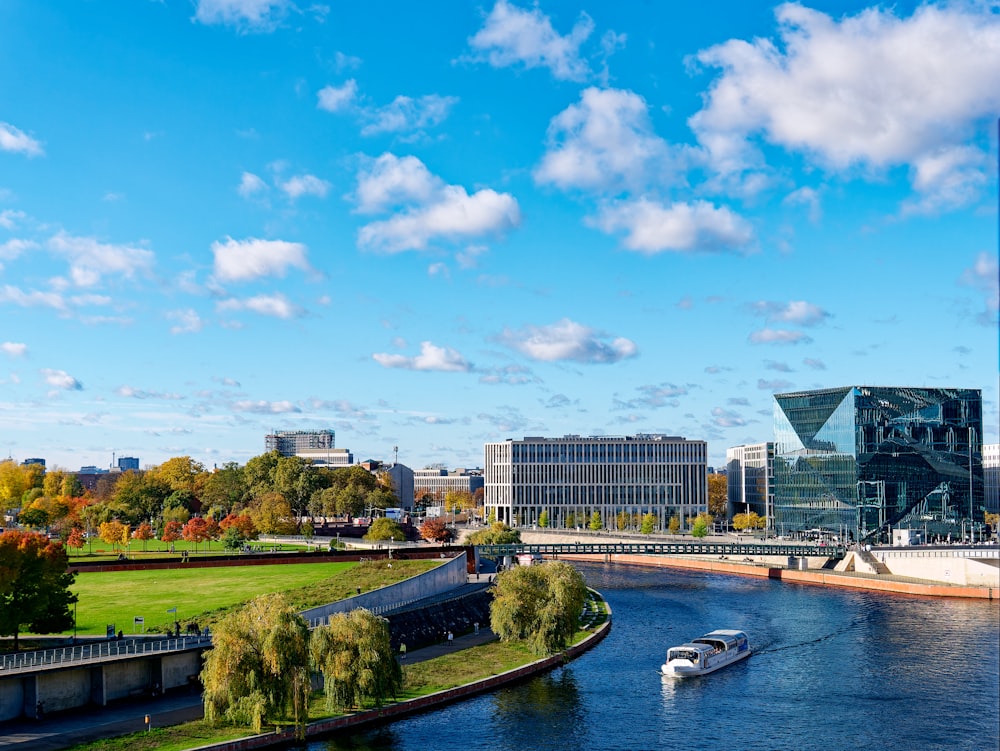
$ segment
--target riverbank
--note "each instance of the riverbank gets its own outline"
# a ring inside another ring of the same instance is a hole
[[[595,562],[610,562],[636,566],[692,569],[720,573],[759,577],[800,584],[841,587],[929,597],[945,597],[982,599],[1000,602],[1000,592],[997,588],[954,585],[884,574],[869,574],[858,572],[841,572],[824,569],[794,569],[764,564],[726,560],[710,560],[701,558],[612,554],[608,555],[583,555],[561,556],[565,559]]]

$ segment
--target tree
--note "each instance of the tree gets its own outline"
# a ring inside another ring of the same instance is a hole
[[[143,545],[143,551],[146,552],[148,540],[153,539],[154,535],[152,527],[149,523],[144,521],[136,529],[132,534],[132,538],[142,541]]]
[[[0,532],[0,635],[14,636],[13,651],[19,650],[19,635],[22,629],[41,634],[60,632],[72,627],[73,619],[69,606],[76,601],[76,596],[68,590],[75,580],[75,574],[68,572],[68,556],[61,543],[50,541],[43,534],[15,531]]]
[[[694,521],[691,530],[692,537],[699,538],[703,538],[707,536],[708,532],[708,525],[705,519],[701,514]]]
[[[203,483],[201,499],[203,508],[219,509],[221,516],[226,516],[244,503],[247,495],[247,488],[242,469],[236,462],[229,462],[208,475]]]
[[[313,668],[323,674],[327,707],[329,711],[341,710],[373,704],[380,707],[388,697],[395,698],[403,684],[402,670],[392,651],[387,621],[364,609],[356,609],[350,612],[331,615],[328,625],[317,628],[309,641]]]
[[[302,732],[308,718],[307,709],[310,690],[308,625],[281,594],[260,596],[224,618],[214,629],[213,649],[208,652],[201,675],[205,716],[211,724],[225,720],[234,724],[248,724],[260,734],[265,720],[283,718],[291,713],[297,729]]]
[[[471,534],[466,538],[466,542],[470,545],[491,545],[514,544],[521,542],[520,531],[511,528],[502,522],[494,522],[488,528],[480,530]]]
[[[83,529],[78,526],[73,526],[66,541],[66,546],[79,550],[85,545],[86,540]]]
[[[163,532],[160,537],[161,541],[168,543],[181,539],[181,535],[183,526],[179,521],[167,521],[164,526]]]
[[[259,532],[266,534],[292,534],[295,530],[295,525],[290,504],[279,492],[269,492],[256,499],[248,510],[254,525]]]
[[[20,507],[23,494],[31,487],[29,476],[23,467],[8,459],[0,462],[0,511]]]
[[[726,475],[713,473],[707,475],[708,489],[708,512],[717,517],[725,517],[727,513],[728,499],[728,481]]]
[[[100,539],[107,544],[111,545],[115,551],[120,547],[127,546],[130,539],[131,533],[129,525],[123,524],[115,518],[113,520],[100,524],[98,531]]]
[[[387,517],[380,517],[372,522],[363,538],[370,541],[381,541],[393,539],[401,541],[405,539],[405,533],[396,521]]]
[[[670,534],[675,535],[679,533],[680,527],[680,520],[678,516],[674,516],[669,519],[668,525],[668,530]]]
[[[213,533],[209,521],[202,517],[193,517],[183,526],[181,534],[184,540],[195,543],[195,552],[197,552],[199,543],[212,539]]]
[[[657,518],[655,514],[651,513],[647,513],[642,517],[641,524],[641,533],[645,535],[650,535],[655,531],[657,523]]]
[[[447,526],[444,520],[439,517],[431,517],[424,520],[419,529],[421,537],[430,542],[441,543],[449,541],[452,536],[451,530]]]
[[[225,532],[235,529],[242,540],[256,539],[258,535],[257,531],[250,516],[245,514],[230,514],[219,522],[219,527]]]
[[[599,511],[593,511],[591,515],[590,520],[588,526],[590,530],[594,531],[598,531],[603,528],[603,522],[600,515]]]
[[[743,531],[747,530],[760,529],[766,527],[766,517],[761,517],[754,511],[749,513],[742,513],[734,515],[733,520],[733,528],[738,531]]]
[[[20,512],[17,518],[20,523],[25,526],[30,528],[39,529],[47,526],[49,519],[49,514],[44,510],[40,508],[26,508]]]
[[[538,521],[538,526],[543,529],[549,527],[549,516],[547,510],[543,510],[539,516]]]
[[[502,641],[525,640],[530,648],[537,655],[549,655],[565,648],[579,627],[579,619],[586,597],[586,585],[581,574],[569,564],[559,561],[530,566],[518,566],[500,573],[495,582],[494,595],[490,610],[491,628]]]

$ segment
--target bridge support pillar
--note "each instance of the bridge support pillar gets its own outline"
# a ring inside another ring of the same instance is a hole
[[[91,704],[102,707],[107,706],[107,690],[104,667],[101,665],[95,665],[90,669],[91,685]]]
[[[38,675],[35,674],[22,677],[23,707],[23,715],[26,717],[40,719],[39,706],[40,699],[38,687]]]

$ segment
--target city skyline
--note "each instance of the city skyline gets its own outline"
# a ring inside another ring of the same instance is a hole
[[[1000,12],[990,3],[786,3],[751,7],[731,2],[674,8],[662,3],[444,2],[429,13],[417,3],[388,2],[372,7],[271,0],[162,0],[115,5],[13,0],[0,11],[0,254],[0,456],[46,458],[49,467],[109,466],[113,454],[140,457],[144,466],[185,454],[210,466],[260,455],[270,431],[332,429],[358,460],[398,458],[406,466],[483,466],[483,444],[528,436],[667,434],[708,442],[708,465],[723,467],[728,447],[773,440],[773,394],[851,385],[982,389],[985,443],[998,443],[997,114],[1000,110]]]

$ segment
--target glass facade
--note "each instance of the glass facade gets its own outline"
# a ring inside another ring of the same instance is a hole
[[[891,526],[925,530],[930,537],[963,537],[972,524],[983,522],[982,405],[981,391],[972,389],[846,387],[775,395],[774,420],[776,452],[775,463],[775,529],[779,534],[821,532],[873,540],[887,539]]]

